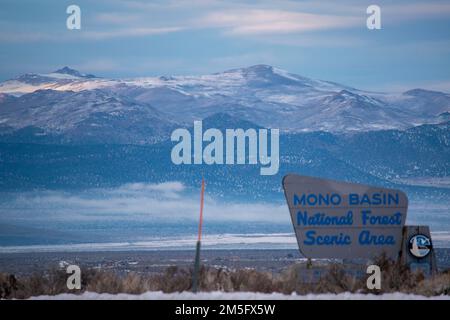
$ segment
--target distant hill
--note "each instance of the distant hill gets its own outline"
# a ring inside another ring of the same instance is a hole
[[[450,164],[449,131],[450,95],[440,92],[416,89],[397,94],[368,92],[331,82],[311,79],[266,65],[257,65],[204,76],[176,76],[128,79],[105,79],[66,67],[47,74],[28,74],[0,83],[0,190],[47,188],[82,188],[115,186],[133,181],[158,182],[175,180],[196,187],[199,174],[208,178],[210,191],[223,196],[263,198],[281,193],[280,178],[288,172],[381,185],[432,185],[431,181],[439,181],[440,187],[447,190]],[[230,166],[178,166],[171,164],[170,153],[173,144],[169,139],[171,132],[178,127],[192,128],[194,120],[204,120],[203,128],[277,128],[281,129],[280,152],[280,172],[274,176],[259,176],[259,166],[240,165]]]
[[[280,143],[280,172],[273,176],[260,176],[259,166],[245,165],[184,165],[178,166],[171,163],[170,154],[174,142],[166,141],[152,145],[87,144],[83,145],[66,145],[11,143],[0,143],[0,190],[53,189],[72,189],[104,187],[113,187],[130,182],[149,182],[180,181],[189,187],[198,188],[198,179],[202,174],[208,181],[208,192],[219,196],[252,199],[264,199],[281,196],[281,179],[286,173],[295,172],[301,174],[385,186],[408,188],[408,182],[418,178],[431,178],[448,179],[450,164],[450,136],[449,123],[438,125],[425,125],[404,131],[398,130],[386,130],[371,132],[361,132],[350,134],[336,134],[324,132],[310,132],[281,135]],[[220,122],[235,123],[232,117],[221,114],[204,121],[220,127]],[[449,187],[435,191],[449,193]]]
[[[403,130],[422,124],[437,124],[448,120],[446,116],[450,110],[450,95],[446,93],[417,89],[395,94],[364,91],[328,81],[314,80],[267,65],[256,65],[251,67],[229,70],[221,73],[199,76],[179,76],[125,79],[111,79],[101,78],[66,67],[47,74],[27,74],[0,83],[0,137],[2,141],[18,142],[65,143],[85,144],[90,143],[153,144],[166,139],[174,127],[191,127],[193,122],[220,113],[225,113],[244,121],[248,121],[264,127],[277,128],[289,133],[322,131],[340,133],[394,129]]]

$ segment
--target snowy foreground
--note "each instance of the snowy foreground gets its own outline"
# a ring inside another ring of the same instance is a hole
[[[172,293],[165,293],[158,291],[156,292],[147,292],[139,295],[125,294],[109,294],[103,293],[85,292],[79,295],[73,294],[61,294],[53,296],[40,296],[29,298],[33,300],[217,300],[301,300],[425,300],[450,300],[450,296],[438,296],[430,297],[401,293],[389,293],[380,295],[351,293],[331,294],[286,295],[278,293],[264,294],[266,293],[242,292],[223,292],[219,291],[211,292],[203,292],[195,294],[190,292]]]

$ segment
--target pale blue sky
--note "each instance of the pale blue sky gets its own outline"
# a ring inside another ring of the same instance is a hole
[[[363,0],[317,1],[312,0],[298,1],[223,1],[217,0],[149,1],[102,0],[98,1],[1,0],[0,9],[0,81],[28,72],[45,73],[66,65],[85,72],[107,77],[121,77],[199,74],[218,72],[228,69],[263,63],[273,65],[304,76],[333,81],[364,89],[398,91],[419,87],[435,89],[450,92],[450,1],[431,0],[427,1],[367,1]],[[80,5],[82,13],[82,30],[66,30],[66,7],[71,4]],[[366,9],[371,3],[381,6],[382,30],[367,30],[366,25]]]

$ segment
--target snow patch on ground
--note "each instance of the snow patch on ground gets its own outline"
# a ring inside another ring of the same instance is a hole
[[[61,294],[53,296],[40,296],[29,298],[33,300],[426,300],[450,300],[450,296],[440,296],[428,297],[397,292],[398,293],[389,293],[380,295],[352,293],[347,292],[339,294],[317,294],[299,295],[295,294],[289,295],[274,293],[236,292],[224,292],[220,291],[210,292],[202,292],[195,294],[191,292],[169,293],[164,293],[159,290],[154,292],[147,292],[139,295],[125,294],[109,294],[103,293],[85,292],[81,294]]]

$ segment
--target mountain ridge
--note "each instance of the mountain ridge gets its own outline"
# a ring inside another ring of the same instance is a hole
[[[192,126],[193,121],[207,118],[221,112],[262,127],[278,128],[285,133],[324,131],[338,133],[395,129],[404,130],[422,124],[437,124],[446,120],[450,107],[450,94],[422,89],[412,89],[396,95],[365,91],[332,82],[307,78],[269,65],[255,65],[250,67],[231,69],[223,72],[200,76],[180,76],[121,79],[110,79],[82,73],[67,66],[48,74],[27,74],[0,83],[0,131],[9,133],[31,127],[44,134],[72,136],[73,128],[87,137],[101,134],[103,138],[94,141],[114,141],[129,144],[156,143],[167,138],[173,128]],[[98,113],[103,114],[103,121],[98,121]],[[144,138],[143,134],[150,134],[156,136]],[[84,143],[80,137],[77,143]]]

